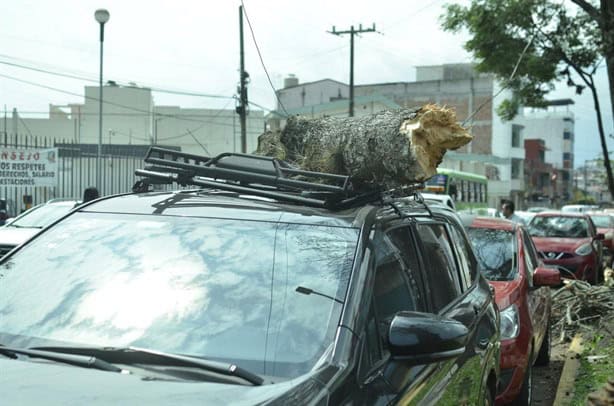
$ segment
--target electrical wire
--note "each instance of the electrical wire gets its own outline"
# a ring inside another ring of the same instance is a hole
[[[525,54],[529,47],[532,43],[535,36],[536,35],[532,35],[520,55],[515,65],[511,74],[507,80],[507,83],[503,85],[499,91],[495,94],[482,103],[476,110],[463,121],[461,125],[463,126],[470,120],[487,104],[491,102],[500,94],[509,87],[509,84],[515,75],[520,64]]]
[[[281,108],[282,108],[286,115],[290,115],[281,101],[273,85],[269,74],[264,62],[259,46],[255,37],[254,31],[245,7],[243,0],[241,0],[241,4],[243,8],[243,12],[246,18],[250,31],[251,35],[259,57],[262,66],[272,90]]]
[[[106,100],[101,101],[105,104],[116,106],[127,110],[145,113],[148,115],[158,116],[163,117],[186,121],[199,122],[206,124],[210,122],[197,119],[192,119],[188,117],[183,117],[180,115],[175,115],[162,113],[150,112],[149,111],[113,102]],[[1,77],[34,86],[43,88],[54,91],[79,97],[83,97],[86,99],[96,101],[100,101],[100,98],[80,94],[46,85],[17,78],[8,75],[0,74]]]
[[[46,69],[39,68],[0,60],[0,64],[38,72],[47,74],[90,82],[98,84],[99,80],[88,78],[83,76],[79,76],[68,73],[56,72]],[[178,90],[166,89],[153,86],[144,86],[143,88],[149,89],[154,92],[199,97],[225,99],[232,99],[232,96],[217,95],[204,93],[183,91],[184,90]],[[134,86],[129,83],[127,84],[120,81],[109,79],[106,83],[113,82],[123,86]]]

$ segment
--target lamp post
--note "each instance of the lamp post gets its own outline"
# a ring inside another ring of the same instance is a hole
[[[106,9],[99,9],[95,11],[95,18],[100,26],[100,58],[99,93],[99,134],[97,148],[96,171],[96,186],[102,193],[101,170],[101,154],[102,134],[103,118],[102,114],[103,108],[103,54],[104,32],[104,24],[109,21],[110,15]]]

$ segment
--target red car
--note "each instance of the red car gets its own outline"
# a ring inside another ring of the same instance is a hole
[[[588,214],[565,212],[544,212],[536,214],[528,226],[528,230],[545,264],[561,267],[565,270],[564,276],[585,280],[595,283],[599,281],[602,265],[602,241],[605,235],[598,232]]]
[[[607,253],[610,257],[614,254],[614,216],[610,214],[603,212],[598,213],[588,213],[595,226],[597,230],[597,233],[601,233],[604,234],[603,247],[607,249]],[[609,262],[608,265],[612,265]]]
[[[502,219],[483,217],[476,217],[465,222],[481,271],[495,291],[495,300],[500,310],[501,350],[501,374],[499,388],[496,399],[496,404],[506,404],[513,401],[517,404],[526,405],[531,404],[532,370],[533,365],[547,365],[550,358],[550,326],[551,298],[548,286],[561,284],[560,274],[558,270],[543,267],[531,238],[524,226]]]

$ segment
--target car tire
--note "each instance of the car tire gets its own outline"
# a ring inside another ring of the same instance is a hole
[[[537,366],[544,366],[548,365],[550,361],[551,351],[551,340],[550,323],[548,322],[546,333],[543,339],[535,364]]]
[[[532,371],[531,358],[529,358],[527,369],[525,371],[525,378],[521,389],[519,393],[516,398],[511,404],[515,406],[527,406],[531,405],[532,393]]]

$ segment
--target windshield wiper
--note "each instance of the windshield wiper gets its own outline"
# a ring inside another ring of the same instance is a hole
[[[122,369],[115,366],[105,361],[92,356],[69,354],[50,351],[46,351],[41,349],[25,349],[1,346],[0,347],[0,353],[1,353],[12,358],[19,354],[25,355],[31,358],[39,358],[68,364],[81,367],[113,372],[122,372]]]
[[[134,347],[117,348],[113,347],[92,348],[84,347],[37,347],[32,350],[42,350],[42,351],[93,356],[103,358],[110,362],[125,364],[157,364],[169,366],[178,366],[193,367],[227,376],[231,376],[240,378],[256,386],[262,385],[264,381],[261,377],[249,371],[234,364],[208,360],[196,357],[169,353],[149,349]]]

